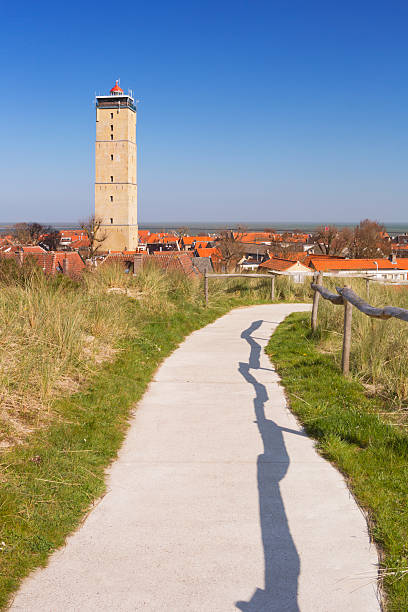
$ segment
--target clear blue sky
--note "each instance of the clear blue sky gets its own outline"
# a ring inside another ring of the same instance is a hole
[[[408,1],[267,0],[134,2],[22,2],[3,4],[0,31],[2,64],[1,77],[1,221],[75,221],[88,215],[93,209],[94,92],[107,93],[119,76],[123,89],[132,88],[140,101],[138,117],[139,189],[139,221],[255,221],[356,221],[366,217],[395,222],[408,220],[408,80]]]

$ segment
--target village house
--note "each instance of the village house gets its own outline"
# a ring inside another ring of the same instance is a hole
[[[154,265],[164,271],[173,270],[177,270],[188,276],[197,275],[199,272],[193,264],[193,253],[182,252],[178,251],[155,251],[152,255],[146,252],[130,251],[122,252],[110,252],[99,265],[119,265],[123,268],[125,273],[135,274],[146,265]]]
[[[408,259],[401,258],[397,259],[395,255],[391,255],[389,259],[384,258],[368,259],[343,259],[331,257],[319,258],[321,257],[313,257],[310,262],[310,268],[316,272],[337,274],[342,276],[356,274],[372,278],[392,280],[407,280],[408,272]]]
[[[159,252],[166,251],[180,251],[179,239],[176,235],[164,233],[158,234],[152,234],[148,237],[146,245],[149,253]]]
[[[212,239],[208,236],[183,236],[180,241],[181,248],[184,250],[194,250],[198,244],[208,246]]]
[[[314,275],[313,274],[312,270],[306,265],[297,260],[286,259],[280,258],[272,257],[259,265],[259,270],[264,272],[277,273],[277,274],[282,273],[289,275],[295,283],[301,283],[305,281],[306,277]]]
[[[408,244],[406,243],[394,243],[391,245],[392,253],[394,253],[397,257],[404,258],[408,258]]]
[[[14,258],[19,265],[23,265],[29,259],[35,261],[42,270],[47,274],[53,276],[60,273],[68,276],[73,279],[77,279],[85,268],[85,264],[79,253],[75,252],[56,251],[48,252],[42,249],[41,251],[35,250],[26,250],[29,249],[35,249],[38,247],[24,247],[14,252],[4,253],[0,253],[0,257]]]

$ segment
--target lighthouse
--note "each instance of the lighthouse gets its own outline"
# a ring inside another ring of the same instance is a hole
[[[95,176],[95,219],[101,220],[101,229],[107,237],[103,244],[103,250],[135,250],[138,245],[137,200],[137,158],[136,135],[136,109],[132,95],[124,93],[117,80],[109,95],[98,95],[95,100],[96,110]]]

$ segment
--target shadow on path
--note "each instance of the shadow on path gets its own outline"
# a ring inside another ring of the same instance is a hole
[[[297,601],[298,579],[300,568],[300,560],[290,533],[279,485],[286,473],[289,465],[289,458],[285,446],[282,432],[286,431],[298,435],[306,435],[301,432],[277,426],[272,420],[268,420],[265,415],[265,406],[268,396],[265,385],[259,383],[251,370],[264,370],[260,366],[261,347],[251,334],[261,326],[264,321],[260,320],[252,323],[241,335],[250,345],[249,363],[239,363],[239,371],[248,383],[252,385],[255,391],[254,406],[257,426],[263,442],[264,452],[257,459],[257,473],[261,532],[264,552],[265,589],[257,588],[249,602],[240,601],[236,602],[236,607],[244,612],[299,612]]]

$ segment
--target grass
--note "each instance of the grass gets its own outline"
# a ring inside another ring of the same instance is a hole
[[[178,302],[202,304],[202,290],[199,279],[189,280],[179,274],[164,274],[155,267],[146,268],[136,277],[124,274],[121,268],[114,266],[101,266],[96,273],[85,274],[80,282],[73,282],[62,276],[48,279],[36,265],[19,267],[15,261],[1,258],[0,263],[0,382],[1,395],[0,422],[0,448],[8,447],[22,440],[36,428],[46,426],[52,415],[52,404],[56,398],[78,390],[97,370],[101,362],[111,358],[118,342],[139,333],[140,314],[155,313],[158,309],[169,314],[178,308]],[[211,282],[210,303],[215,306],[237,299],[243,303],[269,300],[269,280],[250,280]],[[303,299],[308,289],[302,286],[291,286],[283,279],[277,286],[276,299]],[[108,293],[108,289],[121,289],[137,299],[141,306],[136,317],[128,317],[123,293]]]
[[[395,319],[384,320],[372,319],[354,308],[352,326],[351,365],[352,372],[361,382],[373,386],[376,393],[381,395],[399,410],[401,419],[408,405],[408,363],[406,359],[406,348],[408,344],[408,323]],[[343,308],[336,306],[325,300],[319,300],[319,325],[324,332],[321,343],[323,349],[333,354],[337,363],[341,362],[341,352],[343,317]],[[408,287],[392,287],[371,283],[369,299],[367,295],[365,281],[354,279],[348,284],[364,299],[374,306],[382,307],[388,305],[397,306],[408,309]],[[336,282],[325,278],[325,285],[334,290]],[[337,284],[345,285],[344,279],[338,279]]]
[[[331,461],[335,463],[345,476],[359,503],[367,512],[372,535],[380,549],[383,580],[389,612],[400,612],[408,609],[408,438],[403,429],[391,423],[387,411],[389,407],[382,398],[367,397],[364,388],[357,380],[347,379],[342,376],[337,363],[337,355],[325,354],[319,350],[324,339],[320,334],[311,336],[309,314],[292,314],[278,328],[269,343],[266,350],[275,364],[288,394],[292,410],[297,414],[308,433],[316,439],[321,453]]]
[[[47,278],[34,266],[21,268],[0,261],[0,323],[2,327],[0,373],[2,389],[2,431],[6,445],[0,458],[0,608],[4,608],[23,577],[34,568],[45,564],[50,553],[64,543],[66,537],[77,527],[84,515],[105,490],[104,477],[106,467],[115,457],[125,434],[131,409],[142,396],[158,365],[191,331],[207,324],[236,306],[269,302],[270,280],[211,281],[209,307],[204,308],[202,282],[174,273],[165,274],[156,268],[147,268],[136,277],[124,275],[118,267],[101,267],[96,274],[88,274],[79,282],[72,282],[63,277]],[[278,279],[276,299],[298,300],[310,295],[306,286],[294,286]],[[108,293],[113,288],[122,292]]]

